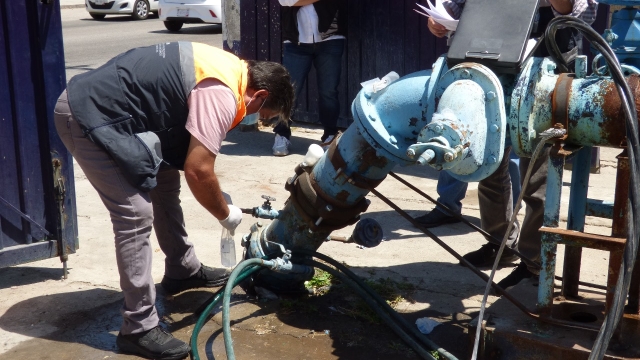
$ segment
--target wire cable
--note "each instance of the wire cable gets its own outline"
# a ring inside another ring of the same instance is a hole
[[[569,16],[555,17],[549,24],[545,36],[546,45],[551,55],[566,68],[566,64],[559,53],[558,45],[553,40],[558,26],[568,26],[579,30],[605,60],[620,97],[622,109],[625,115],[627,146],[630,170],[629,193],[629,203],[627,217],[627,239],[611,306],[606,315],[592,349],[589,360],[602,359],[615,330],[623,314],[638,250],[638,235],[636,227],[640,222],[640,191],[636,186],[640,173],[640,157],[637,153],[640,147],[635,99],[625,78],[619,62],[610,46],[599,34],[583,21]]]
[[[555,129],[552,128],[545,131],[540,134],[541,140],[536,147],[527,170],[516,205],[501,243],[495,258],[483,296],[479,313],[472,355],[472,360],[476,360],[479,347],[479,341],[482,329],[482,323],[484,319],[484,314],[488,297],[492,282],[500,260],[513,226],[517,218],[517,214],[520,209],[524,194],[529,182],[532,170],[539,155],[548,140],[564,136],[567,130]]]

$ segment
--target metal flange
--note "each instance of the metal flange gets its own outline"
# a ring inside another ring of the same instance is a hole
[[[506,135],[506,117],[504,93],[499,79],[489,68],[476,63],[463,63],[454,67],[442,76],[435,89],[435,96],[438,106],[431,123],[422,130],[418,138],[418,145],[427,144],[425,148],[433,151],[435,155],[429,164],[437,169],[447,169],[454,178],[466,182],[482,180],[494,172],[498,167],[503,155]]]

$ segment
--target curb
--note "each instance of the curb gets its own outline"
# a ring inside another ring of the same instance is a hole
[[[85,4],[77,4],[73,5],[62,5],[61,4],[60,9],[68,9],[81,8],[85,8]]]

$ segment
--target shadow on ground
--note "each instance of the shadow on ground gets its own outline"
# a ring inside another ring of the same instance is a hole
[[[390,328],[378,319],[354,292],[337,281],[316,295],[299,297],[286,297],[264,302],[238,288],[234,290],[232,313],[235,350],[238,359],[277,359],[285,357],[299,359],[415,359],[419,358]],[[14,347],[7,353],[0,355],[0,359],[129,359],[129,356],[116,353],[115,340],[121,321],[120,308],[123,296],[116,290],[92,289],[36,297],[25,300],[12,306],[0,318],[0,328],[10,333],[32,338]],[[461,300],[481,293],[484,284],[471,273],[458,265],[437,263],[417,263],[383,268],[352,268],[352,270],[373,283],[393,284],[395,291],[410,304],[422,304],[422,311],[404,311],[400,314],[412,325],[420,317],[429,317],[443,323],[428,337],[462,359],[467,353],[466,325],[475,309],[467,309]],[[214,289],[189,291],[174,297],[165,296],[159,287],[157,304],[162,320],[178,338],[188,342],[197,318],[192,314],[210,298]],[[221,328],[220,308],[205,325],[199,337],[200,359],[225,359]],[[454,282],[446,281],[437,274],[447,273]],[[393,274],[413,274],[411,278],[403,278]],[[436,309],[454,309],[454,313],[444,313]],[[51,276],[44,272],[44,278]]]
[[[39,283],[46,280],[58,280],[62,278],[63,274],[62,266],[60,269],[36,267],[27,267],[24,266],[20,267],[14,267],[0,268],[0,279],[3,279],[0,283],[0,289],[7,289],[13,287],[17,287],[30,284]]]
[[[199,24],[184,24],[179,32],[174,32],[167,30],[161,30],[149,31],[149,33],[158,34],[172,34],[195,35],[201,35],[222,34],[222,26],[218,24]]]

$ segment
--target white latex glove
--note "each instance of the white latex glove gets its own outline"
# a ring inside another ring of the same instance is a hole
[[[220,224],[227,229],[233,234],[235,230],[242,220],[242,211],[238,207],[228,204],[229,212],[228,217],[223,220],[219,220]]]

